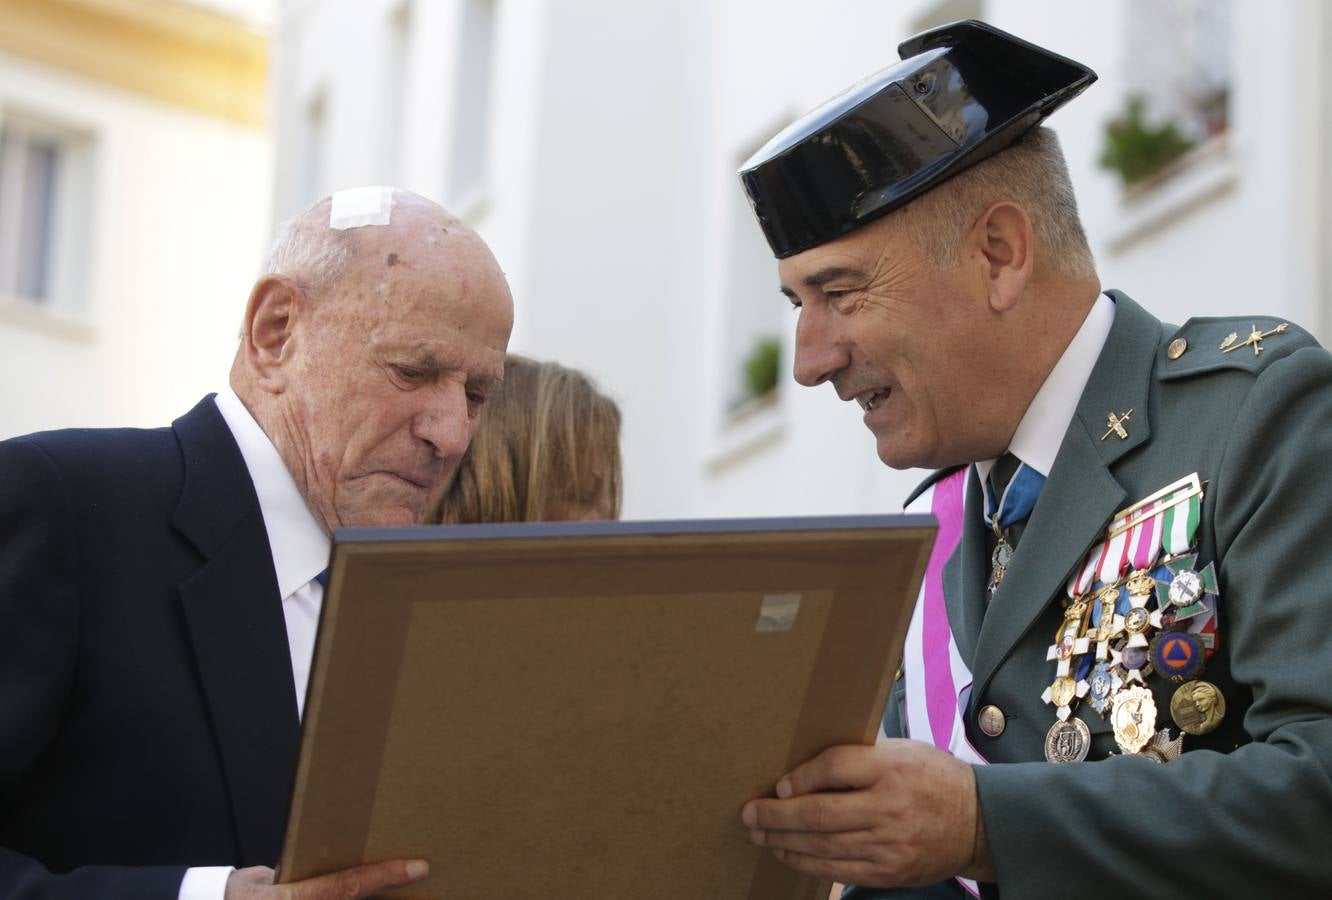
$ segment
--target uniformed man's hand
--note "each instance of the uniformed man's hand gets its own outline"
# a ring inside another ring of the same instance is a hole
[[[281,885],[274,885],[274,870],[266,867],[254,867],[233,871],[227,882],[224,900],[354,900],[371,897],[391,888],[411,884],[426,877],[430,868],[424,860],[393,860],[355,867],[302,881]]]
[[[993,881],[993,864],[990,860],[971,766],[928,744],[893,738],[874,747],[846,746],[831,748],[785,776],[777,785],[778,799],[758,799],[746,805],[741,815],[756,844],[773,848],[779,860],[802,872],[857,885],[884,887],[929,884],[957,875]]]

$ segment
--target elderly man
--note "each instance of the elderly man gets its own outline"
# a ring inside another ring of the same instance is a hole
[[[1324,827],[1332,807],[1332,558],[1326,550],[1332,507],[1318,499],[1332,451],[1332,358],[1296,326],[1266,316],[1164,325],[1122,293],[1100,290],[1058,144],[1039,120],[1095,80],[1089,69],[983,25],[968,21],[926,33],[900,47],[903,60],[798,122],[758,153],[741,176],[776,256],[783,291],[799,309],[794,374],[803,385],[832,384],[841,399],[859,404],[885,464],[938,468],[909,506],[938,516],[940,527],[878,747],[834,747],[783,777],[773,798],[750,802],[741,815],[754,840],[798,870],[856,885],[854,897],[958,897],[970,890],[1015,897],[1322,895],[1332,880]]]
[[[0,442],[0,790],[0,896],[26,898],[361,897],[423,877],[426,862],[404,860],[356,869],[290,887],[272,885],[293,780],[299,723],[333,528],[416,523],[467,447],[482,404],[501,379],[513,312],[506,280],[482,240],[438,206],[411,193],[373,187],[340,193],[315,205],[287,227],[250,296],[228,388],[203,400],[166,430],[64,430]]]

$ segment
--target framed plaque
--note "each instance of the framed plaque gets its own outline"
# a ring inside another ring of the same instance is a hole
[[[432,875],[395,896],[471,899],[485,897],[786,900],[823,900],[830,886],[794,872],[751,843],[738,815],[745,801],[770,793],[781,775],[829,746],[874,742],[936,528],[930,516],[880,516],[717,521],[560,523],[338,531],[305,708],[298,769],[278,879],[284,883],[370,861],[407,857],[428,858]]]

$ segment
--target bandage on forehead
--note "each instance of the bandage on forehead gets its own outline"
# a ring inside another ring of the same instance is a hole
[[[330,229],[341,230],[365,226],[390,224],[395,191],[394,187],[382,186],[368,186],[339,191],[332,195],[329,225]]]

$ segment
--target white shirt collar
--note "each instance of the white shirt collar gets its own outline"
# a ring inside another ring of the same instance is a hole
[[[255,488],[268,537],[281,597],[285,600],[310,581],[327,567],[332,543],[308,508],[296,484],[275,446],[231,388],[226,386],[216,394],[215,402],[238,445]]]
[[[1038,391],[1017,427],[1008,450],[1029,467],[1048,477],[1068,426],[1075,415],[1078,403],[1106,341],[1115,318],[1115,303],[1105,294],[1100,294],[1083,323]],[[987,478],[995,460],[991,459],[976,463],[977,472],[982,480]]]

